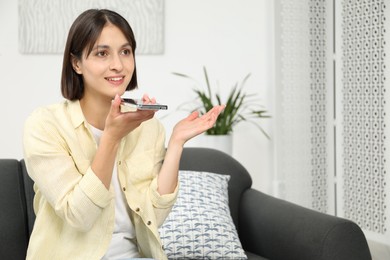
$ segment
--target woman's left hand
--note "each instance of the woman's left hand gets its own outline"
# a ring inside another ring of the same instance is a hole
[[[178,122],[175,126],[168,144],[167,150],[162,167],[158,176],[158,191],[160,195],[173,193],[177,186],[178,180],[179,163],[184,144],[189,140],[213,127],[218,117],[225,107],[224,104],[220,106],[215,106],[205,114],[199,117],[199,112],[193,112],[187,117]]]
[[[182,146],[189,140],[194,137],[204,132],[213,127],[219,115],[225,107],[224,105],[216,105],[205,114],[199,117],[199,112],[197,111],[192,112],[190,115],[177,123],[174,128],[171,136],[170,143],[174,142]]]

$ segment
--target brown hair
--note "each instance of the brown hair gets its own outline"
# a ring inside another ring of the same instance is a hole
[[[133,32],[129,24],[122,16],[115,12],[105,9],[91,9],[86,11],[85,11],[78,16],[70,28],[64,52],[63,64],[61,82],[61,90],[62,94],[66,99],[73,100],[81,99],[84,94],[84,87],[82,75],[77,74],[74,70],[72,64],[72,56],[81,59],[84,51],[86,51],[86,57],[90,54],[96,41],[100,35],[104,27],[108,22],[119,28],[130,43],[133,53],[135,53],[136,43]],[[135,89],[137,85],[136,66],[129,84],[126,89],[127,91]]]

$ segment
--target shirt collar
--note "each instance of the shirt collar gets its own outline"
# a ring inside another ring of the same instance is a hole
[[[69,114],[74,128],[78,128],[81,124],[86,123],[85,121],[86,121],[83,113],[81,108],[79,100],[72,101],[68,100],[67,101]]]

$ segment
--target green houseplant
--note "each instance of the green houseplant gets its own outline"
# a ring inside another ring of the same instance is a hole
[[[215,126],[206,132],[207,135],[228,135],[232,133],[235,126],[240,123],[245,122],[253,124],[269,139],[269,136],[259,124],[259,120],[270,117],[267,112],[259,103],[259,101],[255,94],[247,94],[244,90],[245,83],[251,74],[247,74],[242,81],[234,84],[229,93],[226,100],[222,100],[221,96],[218,92],[214,92],[210,83],[208,74],[206,69],[204,66],[203,68],[205,84],[201,84],[190,76],[181,73],[173,72],[174,75],[188,79],[196,83],[193,89],[196,95],[196,99],[195,101],[196,105],[195,109],[199,111],[203,114],[210,110],[214,105],[219,104],[219,105],[223,104],[226,106],[224,110],[217,119]],[[186,103],[178,107],[181,109],[189,104]]]

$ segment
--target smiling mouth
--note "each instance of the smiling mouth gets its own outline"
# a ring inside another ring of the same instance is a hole
[[[113,82],[119,82],[123,80],[124,78],[124,76],[120,76],[122,77],[107,77],[106,80]]]

